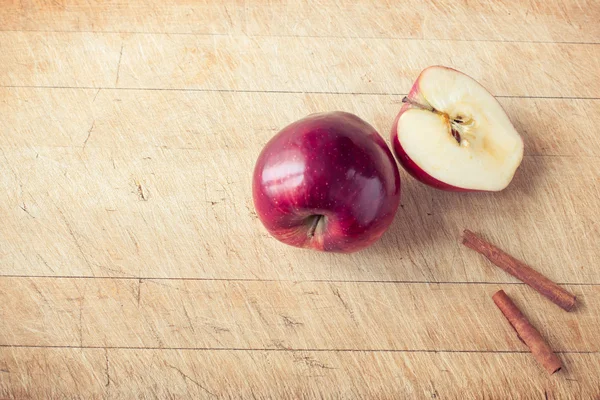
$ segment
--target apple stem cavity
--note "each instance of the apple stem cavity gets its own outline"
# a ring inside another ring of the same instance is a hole
[[[306,219],[309,225],[309,228],[307,232],[307,236],[310,238],[313,238],[317,229],[319,228],[319,226],[323,224],[326,216],[317,214],[318,215],[312,215]]]

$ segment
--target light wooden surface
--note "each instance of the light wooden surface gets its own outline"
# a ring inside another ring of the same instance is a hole
[[[235,398],[483,398],[596,399],[600,394],[600,224],[600,3],[594,0],[485,2],[360,0],[356,1],[230,0],[218,1],[58,1],[0,1],[0,398],[20,399]],[[253,164],[263,144],[284,125],[309,113],[339,109],[359,114],[387,137],[401,100],[422,68],[434,64],[453,66],[481,81],[495,94],[526,141],[525,159],[511,187],[498,194],[448,194],[422,186],[403,173],[403,204],[392,227],[374,247],[350,256],[313,253],[282,246],[267,235],[253,211],[250,186]],[[582,304],[574,313],[566,313],[458,243],[463,228],[473,229],[575,293]],[[490,299],[499,288],[506,290],[558,352],[566,369],[549,377],[535,362]]]

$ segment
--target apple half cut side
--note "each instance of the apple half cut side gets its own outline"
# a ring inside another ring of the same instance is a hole
[[[500,191],[509,185],[523,157],[523,141],[499,103],[485,88],[472,78],[456,70],[441,66],[432,66],[423,70],[414,84],[408,96],[403,99],[403,105],[392,127],[391,138],[393,149],[400,163],[413,177],[434,188],[451,191]]]

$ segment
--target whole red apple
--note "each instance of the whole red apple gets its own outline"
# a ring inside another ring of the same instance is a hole
[[[253,179],[253,199],[258,216],[269,232],[280,241],[293,246],[333,252],[351,252],[363,249],[379,239],[392,222],[400,201],[400,176],[391,152],[382,138],[373,127],[355,115],[344,112],[329,112],[310,115],[284,128],[266,144],[256,163]]]
[[[453,191],[498,191],[504,189],[511,181],[523,157],[523,141],[497,100],[481,85],[470,77],[456,70],[441,66],[431,66],[422,71],[413,86],[392,126],[391,139],[393,149],[401,165],[414,177],[422,182],[438,189]]]

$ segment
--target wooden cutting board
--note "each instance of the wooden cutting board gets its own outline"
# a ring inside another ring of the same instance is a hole
[[[18,399],[237,398],[503,398],[590,399],[600,397],[600,225],[600,3],[594,0],[481,2],[360,0],[356,1],[231,0],[217,1],[61,1],[2,1],[0,20],[0,398]],[[349,255],[322,254],[290,248],[271,239],[255,216],[251,196],[251,172],[260,149],[281,127],[312,112],[338,110],[353,112],[374,125],[386,139],[402,99],[421,69],[434,63],[455,67],[479,80],[497,97],[526,142],[525,158],[510,188],[497,194],[456,194],[429,189],[402,172],[402,206],[392,227],[378,243],[363,252]],[[568,314],[458,243],[464,227],[476,231],[576,294],[581,306]],[[500,287],[512,297],[564,361],[564,370],[550,377],[537,364],[490,299]]]

